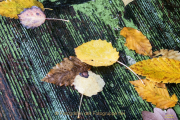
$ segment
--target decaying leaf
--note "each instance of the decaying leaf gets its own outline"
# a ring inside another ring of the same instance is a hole
[[[126,43],[124,45],[128,47],[130,49],[134,50],[139,54],[146,55],[150,55],[148,56],[152,55],[152,47],[149,41],[146,37],[146,36],[143,35],[142,32],[139,31],[133,28],[128,27],[124,27],[120,32],[120,35],[124,36],[126,39]]]
[[[152,54],[154,54],[154,58],[155,57],[159,56],[171,59],[178,60],[180,61],[180,52],[178,51],[171,50],[165,49],[161,49],[160,51],[156,51]]]
[[[40,9],[44,10],[44,8],[43,4],[39,2],[36,0],[8,0],[0,2],[0,15],[12,18],[18,19],[18,16],[17,15],[21,13],[24,9],[25,8],[31,8],[32,6],[36,6],[42,8]]]
[[[73,56],[70,56],[68,60],[68,58],[64,58],[64,59],[61,63],[55,64],[57,65],[50,70],[50,72],[40,81],[43,81],[55,84],[60,86],[65,85],[65,86],[72,85],[73,81],[74,83],[74,78],[77,77],[75,76],[82,72],[90,70],[90,66],[85,63],[81,62],[80,60]]]
[[[32,6],[31,8],[26,9],[25,8],[23,12],[20,12],[22,13],[18,15],[18,16],[20,20],[22,25],[28,29],[30,28],[34,28],[39,26],[45,22],[46,17],[44,13],[40,8],[36,6]]]
[[[142,114],[143,120],[178,120],[177,116],[176,115],[176,114],[173,109],[168,109],[166,113],[162,110],[158,108],[154,108],[154,113],[147,111],[142,111]]]
[[[119,57],[119,53],[116,50],[116,48],[113,48],[111,43],[109,43],[105,40],[98,39],[100,40],[92,40],[79,46],[76,49],[75,47],[75,52],[77,56],[81,61],[93,66],[108,66],[113,64],[117,61]]]
[[[122,0],[125,6],[134,0]]]
[[[180,83],[180,61],[178,61],[173,59],[165,58],[159,57],[161,58],[156,58],[145,60],[138,62],[137,63],[130,66],[131,69],[138,74],[144,76],[146,76],[146,78],[152,81],[160,83],[162,81],[164,83]]]
[[[146,101],[150,102],[155,105],[157,105],[155,106],[162,109],[166,109],[170,107],[174,107],[178,100],[177,96],[174,94],[170,97],[169,93],[168,92],[166,87],[164,88],[157,87],[155,82],[151,81],[145,79],[144,81],[143,79],[144,84],[139,80],[134,81],[130,81],[130,83],[134,85],[135,87],[134,86],[135,89],[138,93],[141,98],[146,100]]]
[[[75,77],[73,85],[75,86],[75,89],[77,89],[79,93],[80,93],[87,96],[92,97],[90,96],[95,95],[99,92],[102,91],[105,84],[104,80],[99,76],[101,75],[97,75],[91,71],[88,71],[89,76],[88,77],[88,78],[83,77],[79,75],[78,75]]]

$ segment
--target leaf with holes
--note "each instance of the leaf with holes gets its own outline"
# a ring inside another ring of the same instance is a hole
[[[80,60],[73,56],[68,57],[70,58],[64,58],[64,59],[61,63],[55,64],[57,65],[50,70],[50,72],[40,81],[43,81],[55,84],[60,86],[65,85],[65,86],[72,85],[73,85],[74,79],[76,76],[77,75],[82,72],[90,70],[90,66],[85,63],[81,62]]]

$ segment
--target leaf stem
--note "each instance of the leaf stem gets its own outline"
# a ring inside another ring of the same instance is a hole
[[[80,114],[80,109],[82,101],[83,95],[82,93],[80,103],[79,107],[78,116],[77,118],[79,118]]]
[[[48,20],[60,20],[64,21],[69,22],[69,20],[60,19],[52,18],[45,18]]]
[[[43,9],[54,10],[50,8],[49,8],[45,8]]]
[[[137,76],[139,80],[142,80],[140,81],[144,84],[142,85],[145,85],[141,78],[130,68],[126,65],[119,61],[117,61],[118,63],[126,67],[127,68]]]

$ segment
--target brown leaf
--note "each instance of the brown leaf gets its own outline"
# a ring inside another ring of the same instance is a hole
[[[74,79],[78,74],[83,72],[86,71],[90,70],[90,66],[85,63],[82,62],[77,58],[73,56],[70,56],[68,60],[68,58],[64,58],[64,61],[60,62],[62,63],[55,64],[57,65],[50,70],[50,72],[40,81],[43,81],[55,84],[60,86],[65,85],[65,86],[72,85],[72,84],[74,81]]]
[[[161,49],[160,51],[156,51],[152,54],[154,54],[154,58],[155,57],[159,56],[171,59],[178,60],[180,61],[180,55],[179,51],[170,50],[166,49]]]
[[[168,109],[166,113],[160,109],[158,108],[154,108],[154,113],[153,113],[146,111],[142,111],[142,114],[143,120],[178,120],[177,116],[176,115],[176,114],[173,109]]]

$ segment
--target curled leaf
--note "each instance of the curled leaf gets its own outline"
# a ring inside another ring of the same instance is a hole
[[[134,0],[122,0],[125,6]]]
[[[178,100],[177,96],[174,93],[170,98],[169,92],[168,94],[167,88],[163,86],[162,88],[158,86],[156,82],[150,81],[145,79],[144,81],[143,79],[144,84],[139,80],[134,81],[130,81],[130,83],[134,85],[135,87],[134,86],[135,89],[138,93],[141,98],[146,100],[146,101],[150,102],[155,105],[157,105],[155,106],[162,109],[166,109],[170,107],[174,107]],[[163,84],[159,85],[162,86],[162,85]]]
[[[113,48],[111,43],[109,43],[105,40],[98,39],[100,40],[92,40],[89,42],[85,43],[81,45],[76,48],[75,47],[75,52],[77,56],[81,61],[93,66],[108,66],[113,64],[117,61],[119,57],[119,53],[116,50],[116,48]]]
[[[166,113],[162,110],[158,108],[154,108],[154,113],[152,113],[148,111],[142,111],[142,114],[143,120],[178,120],[178,119],[176,115],[176,114],[173,109],[168,109]]]
[[[105,84],[104,80],[99,76],[101,75],[97,75],[91,71],[88,71],[89,77],[87,78],[83,77],[79,75],[78,75],[75,77],[73,85],[75,86],[75,89],[77,89],[79,93],[80,93],[87,96],[92,97],[90,96],[95,95],[99,92],[102,91]]]
[[[41,9],[36,6],[32,6],[32,7],[28,9],[24,9],[24,11],[19,15],[18,16],[20,20],[22,25],[28,29],[30,28],[34,28],[39,26],[45,22],[46,17],[44,13]]]
[[[148,56],[152,55],[152,47],[149,41],[146,37],[146,36],[143,35],[142,32],[139,31],[133,28],[128,27],[124,27],[120,32],[120,35],[124,36],[126,39],[126,43],[124,45],[128,47],[128,48],[136,51],[136,53],[144,55],[150,55]]]
[[[165,49],[161,49],[160,51],[156,51],[152,54],[154,54],[154,57],[158,57],[159,56],[171,59],[178,60],[180,61],[180,52],[178,51],[171,50]]]
[[[152,81],[160,83],[162,81],[164,83],[180,83],[180,61],[175,60],[173,59],[165,58],[159,57],[161,58],[156,58],[145,60],[138,62],[137,63],[130,66],[131,69],[138,74],[144,76],[146,76],[146,78]]]
[[[90,66],[85,63],[81,62],[80,60],[73,56],[68,57],[70,58],[64,58],[64,61],[60,62],[62,63],[55,64],[57,65],[50,70],[50,72],[40,81],[43,81],[55,84],[60,86],[65,85],[65,86],[72,85],[73,81],[76,76],[77,75],[82,72],[87,71],[90,69]]]
[[[44,8],[43,4],[35,0],[8,0],[0,2],[0,15],[12,18],[18,19],[18,16],[17,15],[21,13],[24,9],[25,8],[31,8],[32,6],[36,6],[42,8],[40,9],[44,10]]]

